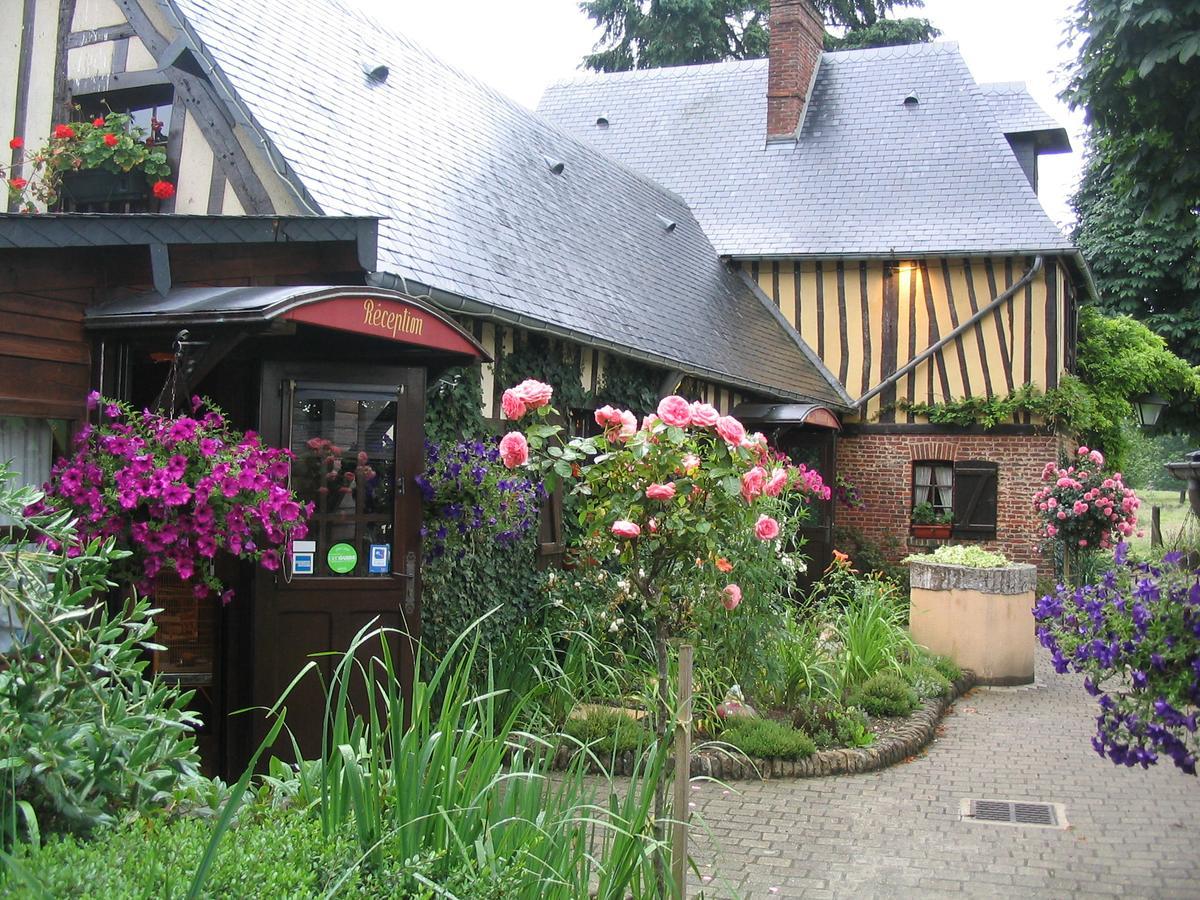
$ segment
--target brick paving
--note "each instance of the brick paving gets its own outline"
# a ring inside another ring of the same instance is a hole
[[[1083,692],[1080,677],[1055,675],[1044,652],[1039,650],[1036,685],[1023,688],[978,688],[958,700],[943,722],[942,735],[914,760],[876,773],[825,778],[699,785],[691,794],[704,821],[693,831],[692,854],[710,882],[693,877],[689,893],[709,897],[889,897],[994,896],[1017,897],[1200,897],[1200,781],[1177,771],[1169,761],[1147,771],[1119,768],[1097,756],[1090,746],[1095,702]],[[959,819],[963,797],[1062,803],[1070,826],[1064,830],[1006,826]]]

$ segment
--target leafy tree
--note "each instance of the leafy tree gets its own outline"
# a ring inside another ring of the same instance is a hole
[[[827,33],[824,47],[828,50],[845,50],[892,46],[930,42],[941,35],[940,30],[934,27],[927,18],[909,18],[899,19],[881,19],[870,25],[859,28],[850,28],[840,37]]]
[[[1131,208],[1157,216],[1195,210],[1200,204],[1200,92],[1200,0],[1078,0],[1070,36],[1078,42],[1079,52],[1071,81],[1063,96],[1074,107],[1085,107],[1097,152],[1116,191]]]
[[[769,0],[582,0],[579,7],[604,31],[595,51],[584,58],[585,68],[605,72],[763,57],[767,54]],[[827,49],[843,49],[929,41],[941,33],[925,19],[890,20],[885,17],[896,7],[922,7],[924,0],[816,0],[815,5],[829,26],[842,34],[826,34]]]
[[[1092,268],[1100,297],[1100,307],[1107,313],[1132,316],[1146,323],[1150,329],[1165,339],[1172,350],[1195,365],[1200,364],[1200,220],[1192,210],[1180,209],[1141,218],[1142,203],[1123,189],[1119,180],[1112,177],[1101,150],[1091,152],[1081,186],[1073,201],[1078,218],[1074,238]]]
[[[763,57],[767,51],[766,22],[769,0],[584,0],[579,7],[604,30],[595,52],[584,57],[585,68],[604,72]]]
[[[1113,467],[1120,468],[1124,466],[1127,442],[1122,425],[1134,416],[1130,398],[1154,391],[1178,402],[1194,403],[1200,395],[1200,370],[1191,367],[1168,349],[1164,340],[1142,323],[1128,316],[1106,317],[1092,307],[1084,307],[1080,313],[1077,372],[1090,400],[1087,419],[1081,438],[1090,446],[1102,448]]]

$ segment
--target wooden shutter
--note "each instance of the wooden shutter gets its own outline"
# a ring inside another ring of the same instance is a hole
[[[960,461],[954,465],[954,522],[953,533],[955,537],[982,539],[994,538],[996,534],[998,469],[997,464],[985,461]]]

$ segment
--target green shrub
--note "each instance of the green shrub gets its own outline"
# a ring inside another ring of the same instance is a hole
[[[918,695],[899,674],[891,672],[881,672],[864,681],[859,687],[852,698],[853,705],[859,706],[872,716],[906,716],[915,710],[919,704]]]
[[[212,835],[212,822],[185,817],[173,821],[145,819],[99,832],[94,840],[54,839],[36,851],[26,845],[17,853],[6,889],[13,898],[85,896],[135,900],[148,897],[182,898]],[[206,886],[209,896],[249,897],[320,896],[349,869],[352,874],[343,887],[348,893],[366,886],[354,866],[359,854],[352,833],[346,828],[325,839],[319,819],[298,809],[281,810],[255,807],[243,809],[238,823],[220,849]],[[402,868],[401,860],[391,860],[390,869]],[[389,872],[392,879],[402,876],[400,872]]]
[[[647,748],[654,737],[645,725],[624,712],[615,709],[595,708],[589,710],[582,716],[567,719],[564,729],[565,733],[580,743],[590,746],[593,753],[602,760],[615,754]]]
[[[877,674],[888,670],[898,672],[902,664],[916,653],[916,647],[906,629],[907,605],[902,602],[895,588],[888,583],[877,579],[857,579],[852,582],[849,594],[830,598],[833,629],[840,644],[838,680],[843,694]]]
[[[950,565],[972,568],[1001,568],[1011,566],[1010,561],[1001,553],[989,551],[975,545],[944,545],[938,547],[930,553],[909,555],[902,561],[906,563],[920,563]]]
[[[922,700],[949,696],[952,690],[951,682],[931,665],[926,665],[918,662],[906,665],[902,671],[902,675],[905,680]]]
[[[792,714],[794,727],[812,736],[817,747],[823,749],[834,747],[868,747],[875,741],[866,717],[857,707],[848,707],[834,700],[815,701],[810,700],[799,703]]]
[[[23,510],[41,496],[35,489],[10,489],[7,468],[0,463],[0,519],[14,522],[15,538],[0,545],[0,610],[9,609],[24,626],[5,653],[0,681],[0,843],[58,831],[81,832],[112,822],[125,810],[145,810],[166,801],[174,790],[199,776],[193,731],[198,719],[184,708],[191,694],[157,680],[145,679],[146,648],[156,630],[147,599],[106,606],[110,562],[128,554],[95,540],[71,559],[51,546],[71,547],[75,534],[67,513],[25,517]],[[55,544],[38,543],[38,534]]]
[[[962,676],[962,669],[949,657],[937,655],[930,655],[928,662],[939,674],[952,684],[958,681]]]
[[[720,735],[720,741],[735,747],[747,756],[757,758],[778,758],[794,760],[807,758],[815,752],[817,746],[809,736],[785,722],[761,718],[738,717],[728,723]]]

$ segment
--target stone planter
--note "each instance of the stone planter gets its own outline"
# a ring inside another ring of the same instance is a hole
[[[1036,566],[1016,564],[1001,568],[986,569],[913,562],[910,571],[910,632],[915,641],[935,653],[951,657],[961,668],[974,670],[980,684],[1005,685],[1026,684],[1033,682],[1035,639],[1032,611],[1035,597]]]

